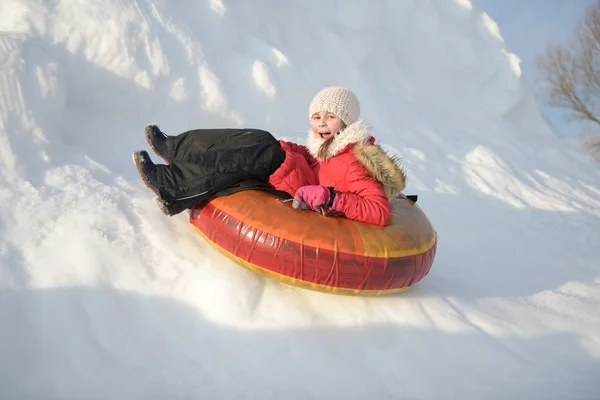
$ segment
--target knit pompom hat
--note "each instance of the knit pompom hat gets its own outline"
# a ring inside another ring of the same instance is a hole
[[[316,113],[322,111],[330,112],[335,114],[348,126],[357,121],[360,115],[360,103],[357,97],[351,90],[341,87],[327,87],[316,94],[309,106],[309,120]]]

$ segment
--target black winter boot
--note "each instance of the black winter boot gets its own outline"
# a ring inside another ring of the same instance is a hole
[[[143,151],[137,151],[133,153],[133,160],[142,179],[146,186],[150,189],[161,199],[161,195],[159,189],[158,177],[156,164],[153,163],[148,153],[142,150]]]
[[[173,209],[173,204],[168,201],[162,200],[162,199],[158,197],[154,199],[156,203],[163,213],[169,216],[172,216],[177,214],[183,210],[177,209]]]
[[[150,148],[160,157],[167,163],[170,163],[169,158],[167,144],[167,140],[168,136],[161,131],[158,126],[154,125],[147,125],[145,128],[145,134],[146,140]]]

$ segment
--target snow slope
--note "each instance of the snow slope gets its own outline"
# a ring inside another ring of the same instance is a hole
[[[172,398],[210,398],[313,399],[324,398],[600,399],[600,172],[590,160],[558,139],[543,122],[531,97],[521,85],[518,57],[508,52],[496,24],[467,0],[333,1],[315,3],[298,0],[125,1],[15,0],[0,5],[0,398],[123,399]],[[169,134],[193,128],[239,126],[269,129],[278,137],[303,142],[308,127],[307,110],[311,97],[325,85],[345,85],[356,92],[379,141],[403,158],[409,177],[407,193],[419,195],[419,203],[439,232],[439,250],[431,274],[404,294],[379,298],[340,297],[292,288],[258,277],[219,255],[188,227],[185,213],[169,219],[159,211],[131,163],[131,151],[144,148],[143,126],[155,121]]]

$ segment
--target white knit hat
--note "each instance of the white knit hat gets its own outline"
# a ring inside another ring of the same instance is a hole
[[[335,114],[348,126],[355,122],[360,117],[360,103],[357,97],[351,90],[341,87],[327,87],[315,95],[309,106],[309,120],[316,113],[322,111],[330,112]]]

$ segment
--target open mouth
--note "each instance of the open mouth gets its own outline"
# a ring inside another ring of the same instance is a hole
[[[319,132],[319,136],[323,139],[327,139],[333,135],[329,132]]]

